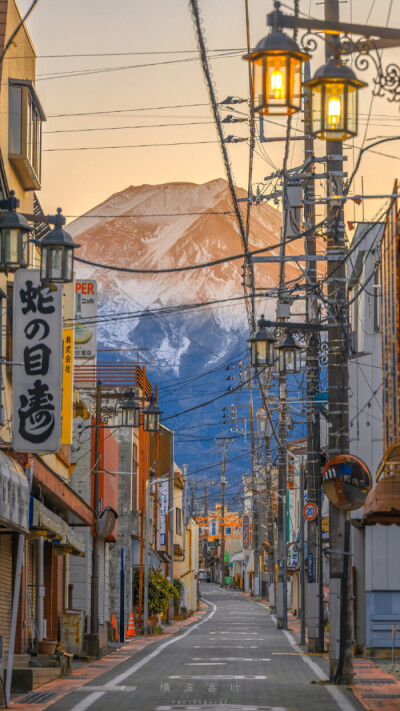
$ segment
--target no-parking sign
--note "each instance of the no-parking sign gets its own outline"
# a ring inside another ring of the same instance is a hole
[[[306,520],[310,521],[314,520],[317,516],[318,515],[318,511],[317,507],[315,503],[309,502],[304,505],[303,510],[303,515]]]

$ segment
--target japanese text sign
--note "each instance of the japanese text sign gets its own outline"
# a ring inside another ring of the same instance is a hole
[[[248,549],[250,546],[250,527],[249,516],[244,514],[242,523],[243,529],[243,549]]]
[[[72,444],[73,396],[73,370],[74,348],[74,332],[72,328],[70,329],[63,329],[63,363],[62,386],[62,427],[61,444]]]
[[[161,546],[166,546],[166,515],[168,512],[168,481],[163,481],[158,484],[158,495],[160,507],[160,515],[158,521],[159,542]]]
[[[95,358],[97,354],[97,328],[96,324],[97,316],[97,284],[93,281],[76,280],[75,285],[75,353],[75,357],[84,359]]]
[[[54,285],[51,289],[40,281],[40,270],[20,269],[15,273],[13,312],[13,361],[23,365],[13,365],[13,449],[22,452],[50,453],[59,451],[61,436],[61,394],[62,372],[62,289]]]

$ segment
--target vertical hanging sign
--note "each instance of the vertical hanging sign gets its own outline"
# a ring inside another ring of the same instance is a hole
[[[19,365],[13,365],[13,427],[12,446],[15,451],[21,452],[53,453],[59,451],[61,435],[62,339],[62,288],[53,284],[51,289],[40,281],[40,270],[20,269],[15,273],[14,284],[13,321],[13,361]]]
[[[72,430],[73,408],[73,370],[74,348],[74,330],[72,329],[63,329],[63,350],[62,395],[62,425],[61,444],[72,444]]]
[[[158,518],[158,523],[159,543],[162,548],[166,545],[166,537],[165,518],[168,511],[168,481],[164,480],[158,484],[158,495],[160,507],[160,515]]]
[[[250,546],[250,526],[249,517],[247,514],[243,516],[242,524],[243,532],[242,534],[243,538],[243,549],[247,550]]]

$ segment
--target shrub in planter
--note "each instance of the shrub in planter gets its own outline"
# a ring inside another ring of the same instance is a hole
[[[160,614],[164,612],[168,605],[170,596],[172,596],[174,600],[179,600],[179,594],[176,588],[171,584],[167,578],[158,571],[149,571],[149,589],[148,593],[149,609],[149,616],[153,614]],[[139,596],[139,571],[135,572],[133,585],[134,591],[134,599],[137,600]]]

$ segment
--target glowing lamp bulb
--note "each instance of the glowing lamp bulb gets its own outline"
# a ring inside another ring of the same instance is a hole
[[[271,75],[271,81],[270,83],[271,93],[273,93],[275,99],[284,99],[284,88],[283,75],[280,70],[275,70]]]
[[[329,101],[328,106],[328,118],[329,126],[333,128],[337,127],[339,125],[341,116],[341,104],[340,99],[336,97],[332,97]]]

